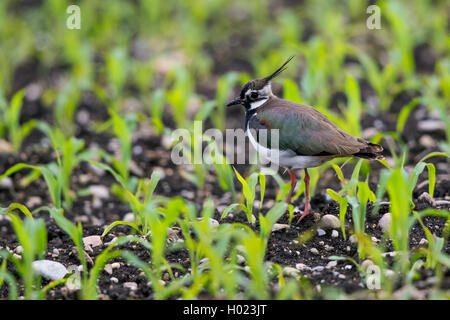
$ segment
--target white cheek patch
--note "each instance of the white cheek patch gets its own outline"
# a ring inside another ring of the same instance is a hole
[[[250,103],[250,107],[251,106],[249,110],[253,110],[258,108],[262,106],[268,99],[268,97],[265,98],[254,102],[253,102]]]

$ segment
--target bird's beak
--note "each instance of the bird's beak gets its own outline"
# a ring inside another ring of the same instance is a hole
[[[240,97],[238,97],[234,99],[228,103],[227,104],[226,106],[228,107],[236,105],[242,104],[242,99],[241,101]]]

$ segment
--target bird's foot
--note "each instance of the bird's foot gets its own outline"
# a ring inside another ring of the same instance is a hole
[[[306,207],[302,214],[301,215],[298,221],[296,222],[299,223],[304,219],[303,218],[307,216],[310,213],[309,208],[310,207]]]

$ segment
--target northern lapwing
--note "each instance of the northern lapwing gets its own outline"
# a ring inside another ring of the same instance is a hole
[[[271,81],[283,71],[288,63],[293,57],[291,57],[279,68],[273,73],[265,78],[255,79],[248,82],[241,89],[240,96],[228,103],[227,107],[237,105],[243,105],[246,111],[245,126],[250,142],[262,157],[280,166],[289,170],[291,181],[291,187],[286,202],[290,203],[293,192],[297,182],[293,169],[304,169],[305,195],[305,209],[298,221],[299,223],[309,212],[309,177],[307,168],[317,167],[328,161],[338,157],[358,157],[368,159],[383,159],[382,147],[351,135],[341,130],[323,114],[313,107],[281,99],[274,95],[271,88]],[[272,129],[278,129],[278,150],[271,149],[271,145],[276,145],[270,139],[270,135],[266,132]],[[264,135],[266,141],[265,145],[259,144],[261,129],[267,130]]]

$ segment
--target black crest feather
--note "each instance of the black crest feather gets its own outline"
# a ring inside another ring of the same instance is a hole
[[[286,66],[294,57],[295,56],[291,56],[284,64],[273,73],[270,75],[264,78],[266,81],[270,81],[271,80],[277,76],[285,70],[286,70],[287,67]]]

